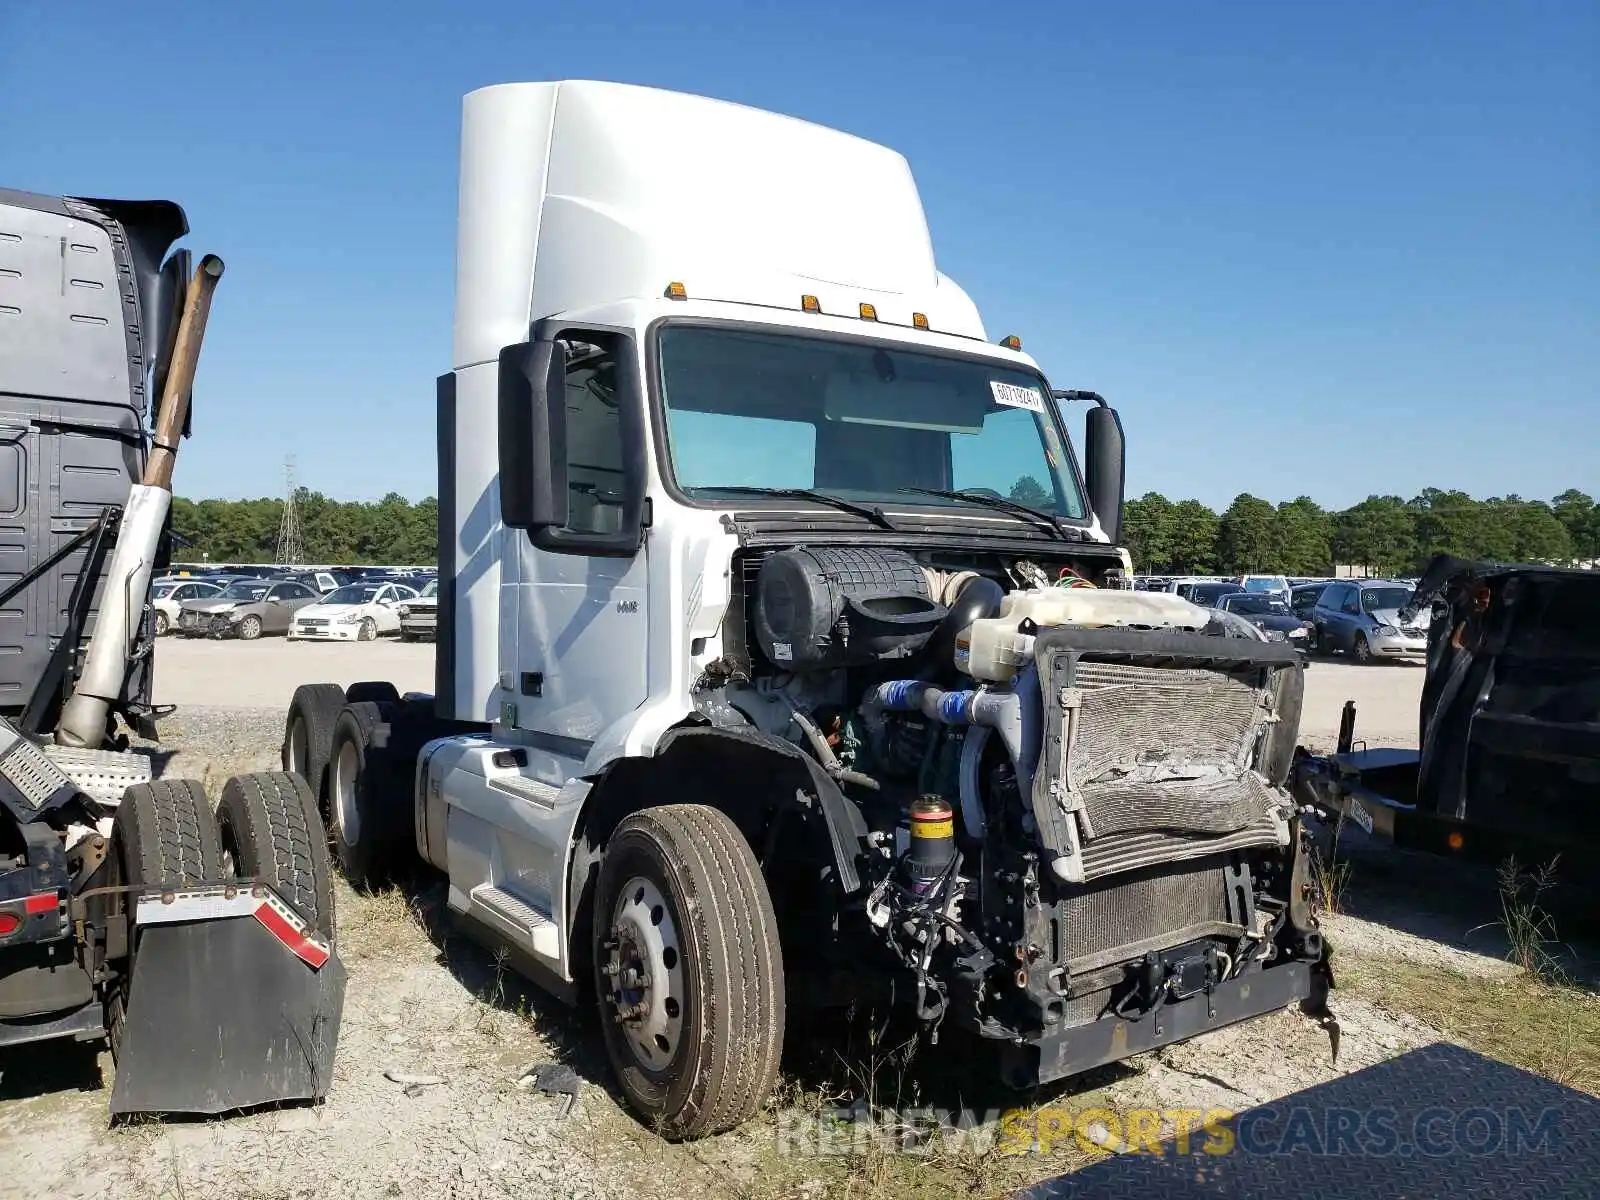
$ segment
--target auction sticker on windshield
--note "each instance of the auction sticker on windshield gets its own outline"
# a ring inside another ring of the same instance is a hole
[[[1020,408],[1039,413],[1043,413],[1043,401],[1037,389],[1019,386],[998,381],[991,381],[990,386],[996,403],[1007,407]]]

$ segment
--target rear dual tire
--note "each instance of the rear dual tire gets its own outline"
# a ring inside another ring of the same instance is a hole
[[[394,880],[414,863],[416,847],[412,804],[418,751],[426,739],[429,721],[408,704],[383,701],[354,701],[345,706],[335,727],[329,761],[328,786],[329,827],[335,857],[352,887],[370,891]]]
[[[172,890],[235,879],[254,879],[271,887],[319,934],[331,943],[334,935],[334,908],[326,838],[309,789],[299,776],[287,773],[260,773],[228,779],[215,814],[200,783],[190,780],[157,779],[126,789],[113,822],[112,846],[119,880],[127,886]],[[120,1053],[132,962],[107,1000],[107,1025],[114,1055]]]
[[[331,941],[335,932],[335,911],[327,837],[310,788],[297,773],[275,772],[250,774],[229,779],[224,786],[216,817],[223,853],[231,863],[233,877],[258,880],[269,885],[302,916],[316,933]]]
[[[284,740],[281,749],[281,763],[284,771],[297,773],[307,782],[314,797],[321,801],[325,798],[326,776],[334,726],[346,702],[345,689],[330,683],[300,685],[293,695],[286,720]]]

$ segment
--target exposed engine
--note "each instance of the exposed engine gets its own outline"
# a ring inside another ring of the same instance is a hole
[[[1301,887],[1305,850],[1286,780],[1297,732],[1302,678],[1298,653],[1231,616],[1170,596],[1099,586],[1067,566],[991,562],[986,570],[934,569],[901,550],[815,547],[775,552],[744,570],[747,659],[721,689],[725,702],[761,731],[797,744],[813,755],[865,819],[865,924],[915,986],[917,1010],[930,1023],[951,1017],[983,1034],[1011,1040],[1086,1034],[1051,1063],[1018,1063],[1018,1076],[1050,1077],[1130,1053],[1082,1027],[1147,1017],[1160,1041],[1163,1008],[1215,988],[1283,960],[1320,961],[1323,949]]]

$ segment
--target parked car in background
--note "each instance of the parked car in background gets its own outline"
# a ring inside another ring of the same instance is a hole
[[[400,632],[399,602],[416,598],[415,590],[404,585],[376,580],[368,580],[349,584],[335,590],[315,603],[298,611],[288,633],[289,639],[371,641],[381,635]]]
[[[1320,597],[1332,581],[1313,581],[1292,587],[1289,600],[1290,607],[1296,615],[1308,621]]]
[[[176,631],[187,637],[234,637],[252,641],[266,633],[286,633],[294,613],[320,599],[309,586],[298,582],[268,579],[246,579],[233,582],[211,596],[182,602]]]
[[[1233,581],[1240,585],[1245,591],[1258,594],[1276,595],[1287,602],[1291,591],[1288,579],[1281,575],[1268,575],[1250,574],[1238,577]]]
[[[355,577],[350,572],[339,569],[309,571],[285,571],[282,577],[306,584],[322,595],[328,594],[339,588],[355,581]]]
[[[1412,595],[1412,588],[1392,581],[1366,580],[1362,581],[1335,581],[1326,587],[1312,611],[1315,649],[1325,653],[1346,652],[1359,662],[1369,662],[1379,658],[1395,658],[1424,662],[1427,648],[1428,614],[1420,614],[1402,624],[1398,611]]]
[[[1271,640],[1292,642],[1304,650],[1310,643],[1311,626],[1308,621],[1295,615],[1289,604],[1277,595],[1239,591],[1221,597],[1216,607],[1241,617],[1266,633]]]
[[[1197,582],[1190,586],[1185,597],[1192,603],[1204,607],[1218,608],[1225,597],[1244,593],[1244,589],[1237,584],[1230,582],[1208,582]]]
[[[435,640],[437,629],[437,596],[438,582],[436,578],[427,583],[416,597],[401,602],[397,607],[400,623],[400,640],[408,642],[416,641],[420,639]]]
[[[181,606],[184,601],[200,599],[215,595],[222,590],[222,586],[205,580],[180,578],[160,580],[152,585],[152,604],[154,611],[154,631],[157,636],[167,635],[178,622]]]

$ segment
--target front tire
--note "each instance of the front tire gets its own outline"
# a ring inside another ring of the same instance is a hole
[[[1354,635],[1352,650],[1352,655],[1357,664],[1368,665],[1372,663],[1374,657],[1369,643],[1364,633],[1358,632]]]
[[[358,628],[357,641],[368,642],[375,640],[377,636],[377,623],[369,617],[362,620]]]
[[[665,1136],[676,1140],[697,1138],[730,1130],[752,1117],[763,1105],[776,1080],[785,1024],[784,980],[778,932],[770,897],[755,857],[737,827],[721,812],[701,805],[674,805],[643,810],[623,820],[607,843],[596,896],[594,956],[597,992],[608,1055],[630,1105]]]
[[[251,615],[242,619],[236,627],[237,636],[242,640],[256,640],[261,636],[263,629],[261,618]]]
[[[154,630],[155,636],[159,637],[167,635],[170,631],[170,620],[166,614],[158,609],[155,614],[154,619]]]

